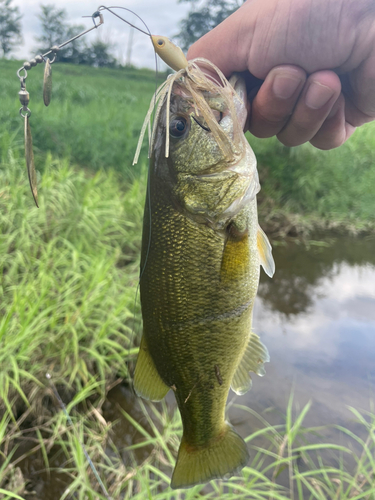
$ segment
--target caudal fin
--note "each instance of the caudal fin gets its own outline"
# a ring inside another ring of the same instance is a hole
[[[234,430],[228,423],[223,432],[216,438],[211,439],[206,446],[197,447],[195,448],[187,444],[183,436],[171,482],[171,487],[175,489],[190,487],[196,484],[205,483],[213,479],[233,475],[238,472],[247,464],[249,457],[248,451],[244,441]]]

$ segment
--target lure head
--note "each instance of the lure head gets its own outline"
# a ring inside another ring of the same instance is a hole
[[[188,62],[185,56],[180,47],[177,46],[166,37],[163,36],[151,35],[151,38],[155,51],[164,62],[169,66],[176,71],[186,68],[188,66]]]

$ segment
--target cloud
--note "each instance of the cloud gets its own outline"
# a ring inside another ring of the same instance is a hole
[[[261,412],[266,407],[273,407],[283,412],[292,387],[294,387],[295,400],[302,406],[312,399],[313,407],[308,416],[308,425],[321,425],[327,423],[348,422],[352,417],[345,404],[359,408],[368,408],[370,399],[373,395],[375,372],[373,357],[375,345],[375,268],[369,264],[361,265],[335,264],[334,272],[328,276],[320,278],[316,287],[310,290],[312,297],[312,304],[308,311],[289,317],[271,309],[266,301],[258,297],[255,305],[253,326],[269,350],[271,361],[266,366],[266,376],[261,379],[254,377],[253,390],[243,397],[236,400],[238,404],[248,405]],[[253,430],[247,423],[250,419],[234,409],[232,413],[234,419],[244,421],[243,432],[247,434]],[[275,416],[267,415],[273,423],[279,423]]]
[[[366,343],[368,349],[373,350],[374,346],[373,334],[375,327],[375,291],[374,287],[375,273],[375,268],[370,266],[349,266],[346,262],[337,266],[337,272],[333,273],[332,277],[321,278],[317,287],[313,290],[314,294],[311,309],[295,316],[292,321],[276,311],[271,310],[267,304],[258,296],[254,312],[254,328],[271,352],[294,364],[299,364],[299,358],[308,359],[310,363],[315,363],[319,360],[325,363],[334,363],[339,357],[344,355],[350,358],[350,348],[355,352],[359,347],[358,343]],[[346,335],[348,331],[356,332],[350,338]],[[367,333],[372,331],[372,336]]]

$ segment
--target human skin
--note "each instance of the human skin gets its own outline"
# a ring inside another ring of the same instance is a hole
[[[228,78],[233,72],[249,71],[256,79],[248,88],[250,94],[256,94],[252,102],[247,127],[254,136],[269,137],[276,135],[281,142],[288,146],[295,146],[310,141],[316,148],[327,149],[338,147],[348,139],[357,127],[375,119],[375,0],[247,0],[239,9],[222,23],[191,46],[187,55],[188,59],[199,57],[207,58],[220,68]]]

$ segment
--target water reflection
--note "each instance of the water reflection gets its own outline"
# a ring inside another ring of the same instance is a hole
[[[308,425],[316,425],[340,422],[346,424],[353,418],[346,406],[368,409],[375,380],[375,240],[340,239],[328,248],[315,246],[308,249],[295,245],[275,247],[276,274],[272,280],[263,274],[254,313],[254,328],[270,351],[271,361],[267,366],[267,375],[262,379],[256,378],[252,391],[237,401],[261,412],[268,407],[284,410],[291,390],[294,385],[297,402],[302,406],[312,399],[313,405],[308,417]],[[232,411],[232,421],[242,421],[241,416]],[[252,430],[244,421],[242,431],[246,434]]]
[[[375,265],[375,239],[362,239],[362,240],[345,238],[337,240],[329,246],[312,245],[308,248],[301,245],[293,244],[275,246],[274,251],[276,266],[275,276],[271,279],[262,273],[258,296],[274,310],[283,313],[287,316],[300,314],[308,310],[313,305],[316,294],[321,292],[319,285],[322,280],[331,281],[340,274],[342,270],[339,264],[345,264],[350,267],[369,269]]]

